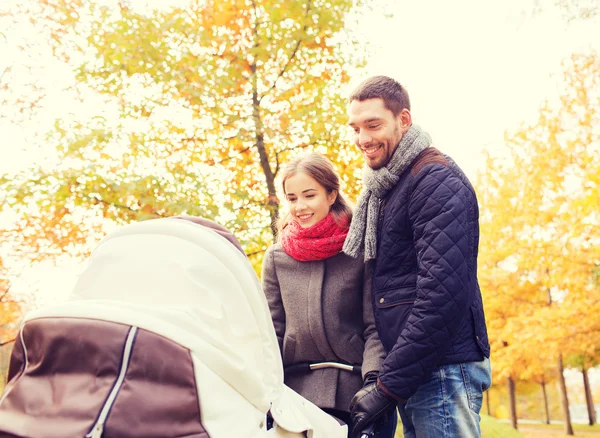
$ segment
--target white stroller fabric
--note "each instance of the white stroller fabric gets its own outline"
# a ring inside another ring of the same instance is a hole
[[[299,437],[326,438],[347,437],[346,426],[340,426],[337,421],[284,385],[281,358],[267,303],[259,282],[248,260],[228,240],[209,229],[189,221],[174,219],[160,219],[126,225],[105,237],[92,254],[71,295],[67,302],[30,313],[25,321],[48,317],[83,317],[133,325],[166,337],[189,349],[193,358],[203,425],[211,438],[234,437]],[[270,409],[276,426],[267,431],[265,417]]]

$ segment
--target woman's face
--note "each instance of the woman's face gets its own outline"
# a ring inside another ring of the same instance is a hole
[[[317,223],[326,217],[329,213],[331,205],[335,202],[337,195],[335,191],[328,193],[324,187],[314,179],[305,173],[299,172],[285,180],[284,188],[289,207],[289,211],[292,218],[295,221],[302,227],[307,228]]]

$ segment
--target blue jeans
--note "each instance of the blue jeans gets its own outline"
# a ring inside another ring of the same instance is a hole
[[[402,403],[397,406],[403,424],[404,438],[481,438],[480,425],[480,413],[484,392],[491,386],[491,373],[490,362],[487,358],[480,362],[469,362],[442,366],[434,371],[429,379],[419,387],[415,394],[408,399],[407,403]]]

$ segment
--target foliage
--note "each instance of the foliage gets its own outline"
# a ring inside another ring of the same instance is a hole
[[[0,259],[0,347],[5,344],[13,340],[17,329],[17,323],[21,315],[21,308],[20,303],[10,294],[10,282],[7,276],[7,269],[5,268],[1,258]]]
[[[569,21],[577,19],[590,19],[596,16],[600,11],[600,7],[597,1],[593,0],[555,0],[556,4],[560,7],[564,15]]]
[[[558,102],[546,102],[540,109],[538,120],[506,136],[506,154],[489,155],[485,171],[479,179],[479,190],[482,206],[480,275],[493,351],[496,378],[503,380],[510,372],[518,378],[538,380],[548,374],[547,363],[555,364],[558,353],[583,355],[596,359],[600,342],[600,322],[596,316],[600,308],[600,289],[594,278],[594,272],[600,263],[600,135],[600,59],[596,53],[572,55],[565,63],[565,87]]]
[[[545,418],[545,409],[542,388],[540,384],[532,381],[518,381],[515,383],[516,391],[516,409],[519,421],[524,420],[544,422]],[[509,396],[506,383],[492,384],[486,395],[490,397],[490,415],[497,419],[510,420]],[[560,403],[560,397],[558,385],[551,383],[546,383],[546,389],[548,400],[549,416],[551,420],[556,420],[560,419],[562,414]],[[481,412],[487,414],[485,399]],[[569,395],[571,398],[572,394],[570,391]]]
[[[283,163],[293,155],[309,149],[327,153],[338,166],[353,198],[360,187],[355,183],[360,156],[346,145],[345,106],[340,90],[362,58],[357,51],[341,50],[345,19],[352,7],[352,0],[316,0],[284,2],[272,0],[219,0],[178,2],[152,10],[114,1],[38,0],[26,12],[53,43],[53,54],[71,67],[77,80],[71,91],[95,110],[92,114],[59,119],[48,136],[46,146],[57,150],[57,159],[0,181],[8,205],[20,218],[12,233],[14,244],[36,258],[55,257],[63,252],[84,256],[90,244],[115,224],[180,214],[199,215],[215,219],[234,230],[249,254],[260,254],[276,235],[279,204],[275,179]]]
[[[596,0],[553,0],[550,4],[548,1],[540,0],[533,0],[533,12],[536,14],[541,13],[551,7],[556,7],[567,22],[578,20],[583,20],[592,19],[596,17],[600,11],[600,6]]]

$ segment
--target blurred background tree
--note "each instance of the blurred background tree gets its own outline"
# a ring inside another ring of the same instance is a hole
[[[363,62],[364,47],[351,39],[345,27],[354,3],[350,0],[315,0],[282,2],[273,0],[234,0],[194,1],[153,9],[132,7],[128,2],[41,0],[15,12],[29,16],[46,35],[55,56],[77,74],[72,91],[94,109],[86,115],[57,120],[47,139],[47,147],[57,150],[57,159],[4,178],[0,183],[7,194],[5,205],[19,217],[12,231],[14,246],[35,259],[56,257],[62,253],[84,256],[92,244],[112,226],[130,221],[184,214],[210,217],[233,229],[257,267],[263,250],[276,238],[280,204],[275,179],[283,163],[297,153],[314,150],[326,153],[337,164],[351,197],[360,189],[355,179],[361,156],[346,143],[345,102],[340,93],[351,72]]]
[[[530,380],[541,370],[545,376],[544,364],[557,363],[557,375],[560,385],[566,434],[572,434],[569,415],[569,401],[563,374],[564,358],[573,355],[584,357],[589,364],[597,362],[600,343],[600,322],[597,315],[600,310],[600,288],[595,274],[600,264],[600,111],[600,60],[597,53],[575,54],[565,62],[564,89],[558,102],[546,102],[541,108],[537,122],[523,126],[515,132],[507,134],[505,151],[490,156],[477,188],[482,202],[480,275],[494,354],[495,373],[500,382],[508,378]]]

